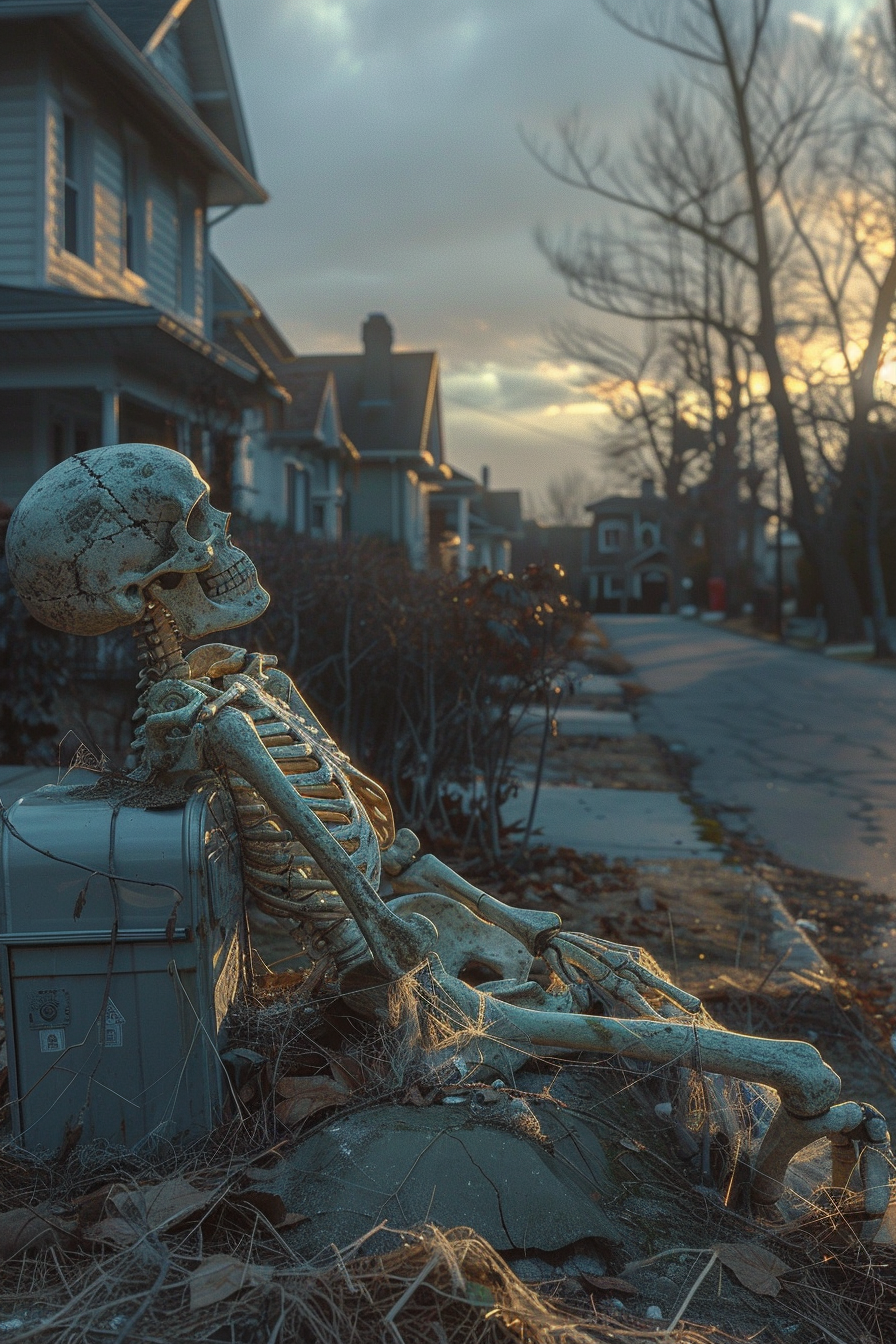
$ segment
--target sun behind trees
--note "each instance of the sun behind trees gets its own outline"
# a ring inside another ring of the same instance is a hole
[[[655,90],[650,116],[625,153],[610,152],[578,113],[561,120],[553,144],[529,146],[552,176],[601,202],[599,222],[562,241],[540,236],[541,246],[573,297],[600,316],[598,324],[568,327],[557,333],[561,350],[593,367],[595,393],[608,401],[620,428],[609,446],[618,459],[644,458],[661,477],[673,511],[683,518],[689,485],[708,482],[714,523],[714,563],[723,573],[736,551],[736,507],[743,495],[756,497],[779,444],[789,484],[791,517],[822,592],[832,644],[864,639],[860,596],[846,556],[847,534],[857,515],[862,519],[878,634],[886,613],[879,549],[880,482],[896,423],[893,304],[896,293],[896,182],[892,167],[896,150],[896,2],[874,11],[857,31],[836,31],[806,19],[796,23],[775,0],[597,0],[620,27],[677,57],[680,72]]]

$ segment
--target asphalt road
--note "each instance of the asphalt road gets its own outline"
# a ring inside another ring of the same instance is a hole
[[[653,693],[639,708],[639,727],[685,749],[698,759],[692,779],[695,792],[712,804],[733,809],[724,820],[762,838],[780,857],[797,865],[864,882],[896,898],[896,673],[870,665],[845,663],[763,642],[672,616],[601,616],[598,620]]]

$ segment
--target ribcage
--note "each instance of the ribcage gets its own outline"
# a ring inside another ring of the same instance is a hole
[[[313,719],[295,693],[292,706],[260,689],[246,708],[270,756],[376,889],[381,876],[380,850],[394,839],[394,825],[388,800],[379,786],[359,772]],[[312,960],[331,954],[341,972],[367,958],[366,944],[328,877],[246,780],[231,777],[231,786],[239,817],[246,887],[260,909],[290,924],[290,932]]]

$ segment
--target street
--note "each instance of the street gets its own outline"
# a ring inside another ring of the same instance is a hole
[[[598,621],[653,694],[639,706],[639,729],[662,736],[668,744],[684,748],[698,760],[691,779],[696,794],[718,808],[738,809],[722,813],[725,823],[760,838],[783,859],[800,866],[866,882],[871,888],[896,896],[896,676],[891,669],[835,661],[671,616],[601,616]]]

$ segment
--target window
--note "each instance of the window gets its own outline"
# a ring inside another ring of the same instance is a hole
[[[145,145],[133,135],[127,133],[124,145],[123,256],[125,268],[142,277],[146,272],[148,156]]]
[[[602,553],[616,552],[622,549],[624,543],[625,533],[624,523],[615,521],[609,521],[600,523],[598,531],[598,548]]]
[[[609,598],[620,597],[625,593],[625,581],[623,577],[618,575],[604,575],[604,595]]]
[[[644,524],[641,530],[641,544],[644,549],[652,548],[658,544],[658,531],[654,524]]]
[[[82,239],[81,218],[81,184],[80,161],[81,138],[75,118],[66,113],[63,118],[64,166],[63,246],[63,248],[74,255],[80,255]]]
[[[308,528],[308,482],[307,473],[300,467],[290,463],[286,465],[286,492],[287,520],[290,531],[299,534],[307,532]]]
[[[197,198],[195,192],[181,184],[178,196],[178,233],[179,237],[177,283],[177,306],[181,311],[193,315],[196,308],[196,285],[197,273],[196,262],[197,240]]]
[[[312,535],[317,536],[322,536],[324,532],[325,522],[325,511],[323,503],[313,503],[311,511],[311,527]]]

